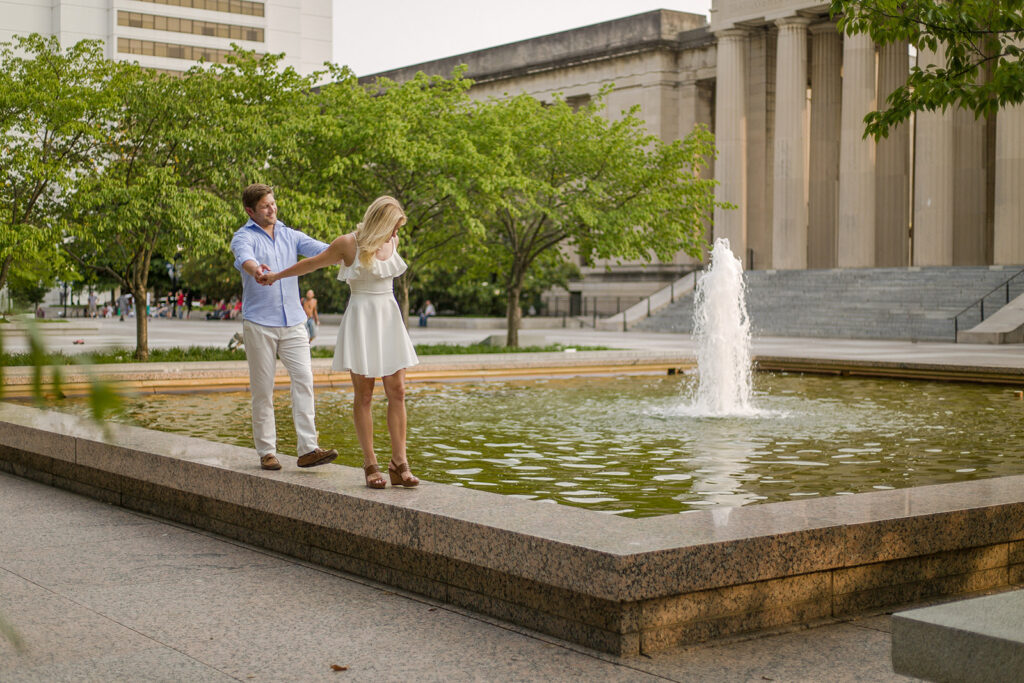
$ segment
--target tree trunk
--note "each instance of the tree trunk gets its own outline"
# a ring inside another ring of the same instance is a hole
[[[13,259],[13,255],[9,255],[4,260],[0,268],[0,289],[1,291],[6,283],[7,279]],[[0,315],[7,313],[5,312],[0,312]]]
[[[148,318],[146,314],[146,288],[145,284],[133,283],[131,289],[131,293],[134,299],[136,316],[136,326],[137,344],[134,356],[137,361],[147,361],[149,356],[148,343]]]
[[[521,284],[517,284],[509,288],[507,295],[507,333],[506,346],[511,347],[518,347],[518,333],[521,321],[521,310],[519,305],[521,290]]]
[[[395,293],[405,324],[408,325],[409,315],[409,286],[407,277],[404,274],[396,279],[396,284]]]

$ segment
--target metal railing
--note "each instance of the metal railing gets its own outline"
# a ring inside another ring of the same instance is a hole
[[[976,307],[979,307],[980,317],[979,323],[985,319],[985,300],[991,295],[1001,289],[1005,290],[1005,300],[1000,306],[1010,303],[1010,283],[1024,273],[1023,268],[1002,283],[998,285],[978,299],[970,304],[953,317],[954,326],[954,341],[957,340],[959,328],[959,318],[964,315]]]

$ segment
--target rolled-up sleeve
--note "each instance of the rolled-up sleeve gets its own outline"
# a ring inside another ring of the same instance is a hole
[[[254,260],[258,261],[255,256],[251,237],[248,231],[244,227],[236,232],[231,241],[231,249],[235,257],[234,265],[236,269],[243,273],[242,264],[249,260]]]
[[[328,248],[329,245],[325,243],[310,237],[302,232],[297,232],[298,238],[296,249],[297,253],[307,258],[318,255]]]

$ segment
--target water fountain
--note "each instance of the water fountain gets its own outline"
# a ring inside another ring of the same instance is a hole
[[[758,412],[751,403],[752,388],[751,379],[750,324],[746,309],[742,262],[733,254],[728,238],[717,238],[712,249],[710,266],[697,282],[694,309],[694,338],[698,346],[698,365],[699,381],[694,402],[687,413],[693,416],[753,416]]]

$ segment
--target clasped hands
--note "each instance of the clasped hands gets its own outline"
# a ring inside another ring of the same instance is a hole
[[[271,271],[270,267],[264,264],[260,264],[257,268],[254,278],[259,284],[266,286],[272,285],[277,279],[277,275]]]

